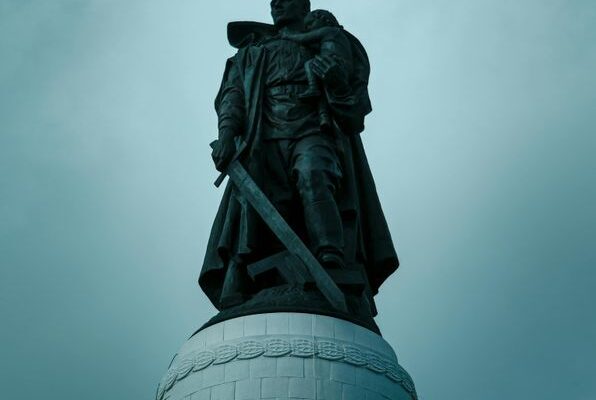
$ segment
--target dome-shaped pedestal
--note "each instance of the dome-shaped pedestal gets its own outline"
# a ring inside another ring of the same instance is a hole
[[[391,346],[378,334],[353,323],[327,316],[297,313],[272,313],[246,316],[215,324],[196,333],[183,346],[174,358],[169,369],[158,388],[157,400],[257,400],[264,399],[359,400],[416,400],[416,395],[413,383],[407,372],[398,364],[396,355]]]

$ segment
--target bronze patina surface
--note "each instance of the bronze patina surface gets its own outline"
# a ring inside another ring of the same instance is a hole
[[[210,323],[249,314],[280,311],[310,312],[334,316],[352,321],[376,331],[374,298],[383,282],[397,269],[399,263],[361,141],[365,117],[372,110],[367,88],[370,71],[369,59],[361,43],[342,26],[330,11],[322,10],[311,11],[309,0],[272,0],[271,5],[272,25],[253,22],[233,22],[228,25],[228,41],[239,51],[227,61],[220,90],[215,101],[219,124],[218,140],[214,142],[212,155],[217,169],[230,176],[211,233],[199,281],[201,287],[220,312]]]

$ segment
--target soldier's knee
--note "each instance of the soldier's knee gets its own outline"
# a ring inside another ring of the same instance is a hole
[[[297,189],[303,201],[310,202],[315,202],[331,199],[335,190],[335,186],[332,180],[325,171],[313,169],[313,170],[298,171],[297,178]]]

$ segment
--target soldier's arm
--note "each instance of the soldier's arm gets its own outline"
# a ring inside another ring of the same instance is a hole
[[[323,80],[326,88],[326,98],[333,117],[342,131],[347,134],[356,134],[361,132],[364,128],[364,116],[370,112],[370,103],[366,89],[363,90],[350,84],[350,78],[345,66],[340,65],[334,57],[323,55],[318,55],[314,57],[312,65],[313,72]]]
[[[282,38],[283,38],[298,42],[298,43],[307,44],[319,42],[325,38],[335,34],[341,29],[336,27],[323,27],[314,30],[302,33],[282,33]]]
[[[218,103],[216,107],[218,118],[219,135],[220,139],[241,135],[245,117],[244,98],[243,88],[238,69],[237,64],[230,60],[231,64],[222,84]]]
[[[241,135],[245,119],[244,96],[242,83],[237,65],[232,58],[227,64],[223,82],[216,100],[216,110],[218,117],[218,140],[212,151],[212,155],[216,168],[221,171],[225,170],[229,162],[233,157],[236,150],[235,137]]]

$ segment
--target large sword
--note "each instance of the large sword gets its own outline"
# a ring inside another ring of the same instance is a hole
[[[315,282],[316,286],[333,307],[348,314],[345,296],[304,243],[289,225],[247,172],[236,155],[229,164],[225,171],[216,182],[216,186],[220,186],[226,173],[240,192],[248,201],[289,252],[301,260],[308,270]],[[212,142],[210,147],[214,148],[216,142]]]

